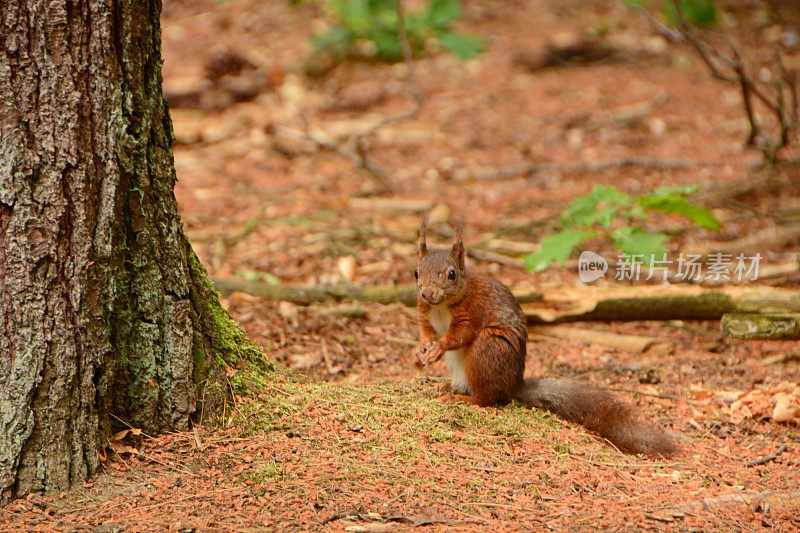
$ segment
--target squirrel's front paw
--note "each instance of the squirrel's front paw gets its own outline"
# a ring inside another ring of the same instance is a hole
[[[434,342],[429,346],[427,350],[424,354],[424,364],[427,365],[434,363],[440,360],[444,355],[444,351],[441,346],[439,342]]]
[[[450,382],[449,381],[445,381],[438,384],[436,388],[436,393],[440,396],[453,395],[454,391]]]
[[[432,343],[420,342],[415,348],[412,355],[413,365],[418,368],[422,368],[426,363],[426,355],[428,351],[432,345]]]

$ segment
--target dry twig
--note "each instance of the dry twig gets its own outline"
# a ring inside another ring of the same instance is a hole
[[[392,192],[389,175],[387,171],[369,158],[365,141],[380,129],[393,122],[408,120],[415,118],[419,113],[425,101],[425,96],[421,89],[417,79],[413,61],[413,55],[406,31],[402,0],[397,0],[396,12],[398,20],[398,35],[401,45],[408,78],[409,90],[414,99],[414,106],[406,112],[382,118],[367,128],[353,135],[343,144],[331,142],[309,133],[307,128],[306,136],[319,145],[336,152],[352,160],[357,167],[366,171],[373,176],[385,192]]]
[[[780,53],[776,51],[773,61],[773,67],[778,73],[771,85],[759,82],[749,75],[743,66],[741,54],[735,45],[731,45],[731,57],[724,56],[714,48],[698,39],[686,19],[680,1],[672,0],[678,17],[679,25],[678,30],[686,41],[693,47],[714,78],[724,82],[739,85],[741,92],[744,106],[750,129],[745,145],[754,147],[762,152],[767,163],[771,164],[780,150],[789,144],[797,132],[800,121],[798,109],[798,81],[796,72],[791,72],[786,68]],[[760,123],[754,108],[754,99],[760,101],[776,118],[780,131],[774,136],[765,132]]]
[[[771,454],[745,463],[745,466],[752,467],[766,464],[773,461],[781,454],[787,449],[787,444],[783,443],[775,452]]]
[[[763,365],[769,365],[785,363],[793,361],[800,361],[800,352],[794,352],[784,353],[762,359],[759,361]]]
[[[543,162],[539,163],[523,164],[502,168],[478,168],[459,176],[455,177],[455,181],[466,181],[474,179],[480,181],[491,180],[510,179],[522,176],[533,176],[547,172],[597,172],[612,169],[619,169],[629,167],[636,167],[663,170],[670,170],[692,168],[704,164],[698,161],[675,159],[661,159],[646,157],[628,157],[618,159],[594,161]]]

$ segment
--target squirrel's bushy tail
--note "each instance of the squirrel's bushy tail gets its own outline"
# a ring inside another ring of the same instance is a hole
[[[526,379],[524,384],[516,393],[515,398],[524,404],[548,410],[568,421],[579,424],[607,439],[621,450],[630,453],[640,453],[653,456],[661,455],[668,456],[677,451],[677,446],[674,440],[663,431],[638,420],[632,408],[616,398],[613,394],[598,389],[587,384],[566,379],[552,378]]]

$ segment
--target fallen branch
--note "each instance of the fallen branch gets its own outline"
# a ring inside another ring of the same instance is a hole
[[[800,241],[800,224],[789,225],[770,227],[754,232],[740,239],[723,243],[712,243],[706,246],[701,249],[693,250],[706,255],[711,252],[724,253],[730,253],[773,250],[780,250],[785,246]]]
[[[587,321],[625,321],[648,320],[715,320],[720,318],[727,312],[734,312],[737,308],[732,299],[722,294],[711,292],[694,295],[674,295],[643,297],[638,296],[632,291],[630,296],[597,300],[588,311],[573,313],[553,313],[548,310],[543,311],[535,306],[523,306],[530,323],[535,323]]]
[[[483,181],[514,178],[522,176],[534,176],[541,173],[558,171],[563,172],[580,172],[589,173],[612,169],[620,169],[628,167],[637,167],[664,170],[670,170],[692,168],[704,164],[698,161],[674,159],[658,159],[646,157],[631,157],[618,159],[598,161],[588,161],[548,162],[525,164],[503,168],[478,168],[454,176],[453,181],[460,182],[474,180]]]
[[[278,285],[254,281],[214,279],[213,283],[223,296],[235,292],[241,292],[272,301],[286,301],[301,305],[306,305],[318,302],[331,302],[350,301],[373,302],[387,304],[400,302],[408,306],[416,305],[416,288],[412,285],[369,286],[343,285],[296,286]]]
[[[785,363],[795,361],[800,361],[800,352],[795,351],[795,352],[784,353],[773,356],[767,357],[760,360],[760,363],[764,365],[769,365]]]
[[[609,127],[632,127],[638,124],[656,108],[662,106],[668,99],[667,93],[662,92],[653,100],[628,105],[621,108],[603,112],[599,114],[596,118],[588,119],[579,118],[568,122],[563,129],[569,129],[577,127],[586,132],[590,132],[600,130]]]
[[[694,402],[671,394],[663,394],[653,393],[632,389],[608,387],[599,387],[603,390],[614,392],[618,392],[643,396],[651,397],[668,400],[675,402],[685,402],[690,405],[698,405]]]
[[[338,285],[298,286],[276,285],[262,282],[237,280],[213,279],[213,283],[222,295],[228,295],[233,292],[241,292],[272,301],[286,301],[300,305],[306,305],[319,302],[335,302],[348,301],[371,302],[383,304],[401,303],[408,306],[416,306],[416,287],[412,285],[386,285],[380,286]],[[541,292],[523,291],[514,294],[520,302],[532,302],[542,298]]]
[[[366,211],[401,211],[420,212],[429,211],[434,205],[432,201],[428,200],[415,200],[411,199],[378,197],[368,198],[355,197],[347,199],[348,206],[355,209]]]
[[[796,313],[770,314],[762,314],[728,313],[721,318],[721,327],[723,335],[734,338],[745,339],[778,340],[800,339],[800,314]]]
[[[747,175],[732,181],[721,184],[715,183],[709,183],[690,196],[695,202],[703,205],[714,206],[724,205],[728,200],[746,196],[756,192],[760,195],[770,195],[780,188],[791,184],[796,177],[796,173],[792,171],[776,175],[776,171],[782,169],[789,169],[791,163],[776,163],[768,169],[764,171],[751,170]]]
[[[544,227],[556,224],[559,219],[559,214],[554,213],[527,222],[521,225],[514,224],[506,225],[493,234],[488,235],[479,241],[478,244],[482,244],[486,242],[512,234],[529,234],[533,232],[537,233]]]
[[[590,287],[552,286],[540,288],[545,296],[541,301],[521,305],[530,324],[540,324],[585,321],[688,320],[719,320],[727,313],[795,312],[800,309],[800,298],[796,291],[764,287],[756,291],[735,287],[720,287],[710,290],[695,286]]]
[[[587,344],[597,344],[623,351],[640,353],[653,350],[661,352],[669,350],[671,342],[664,339],[650,337],[620,334],[611,332],[582,329],[569,326],[547,325],[535,325],[530,327],[531,332],[561,339],[575,341]]]
[[[503,239],[492,237],[484,237],[481,241],[479,245],[473,244],[469,245],[472,247],[478,246],[496,253],[512,256],[518,256],[539,251],[542,246],[538,243]]]
[[[541,324],[584,321],[692,320],[718,320],[727,314],[767,312],[792,314],[800,311],[800,298],[795,291],[764,287],[755,292],[737,287],[725,287],[709,290],[694,286],[680,287],[663,287],[659,286],[602,288],[598,287],[577,288],[570,286],[524,288],[513,291],[523,309],[529,324]],[[241,292],[272,301],[286,301],[301,305],[322,302],[359,301],[385,304],[400,303],[412,307],[416,305],[416,289],[414,285],[391,285],[377,286],[341,285],[298,286],[276,285],[264,282],[222,279],[214,279],[214,284],[223,295]]]
[[[786,220],[780,213],[773,211],[765,211],[746,204],[734,199],[729,199],[724,202],[724,206],[734,210],[744,211],[752,214],[758,217],[766,218],[770,218],[774,220],[779,224],[784,224]]]
[[[672,510],[687,512],[701,510],[712,512],[717,508],[724,506],[735,506],[752,509],[759,508],[763,509],[767,508],[773,510],[796,508],[800,503],[800,489],[786,491],[740,492],[705,498],[700,498]]]
[[[773,461],[781,454],[787,449],[787,444],[783,443],[774,453],[745,463],[745,466],[752,467],[766,464]]]
[[[265,218],[266,209],[262,206],[256,215],[247,220],[238,231],[230,235],[222,237],[222,242],[226,247],[230,247],[236,244],[248,236],[262,224]]]
[[[467,250],[467,255],[477,260],[497,263],[512,267],[525,269],[525,263],[523,260],[500,253],[473,247],[472,247]]]
[[[386,341],[409,346],[415,346],[419,343],[417,340],[390,336],[386,336],[385,339]]]
[[[323,309],[319,312],[323,315],[336,316],[340,316],[348,318],[366,318],[367,312],[364,307],[356,305],[347,305],[349,306],[344,306],[327,309]]]

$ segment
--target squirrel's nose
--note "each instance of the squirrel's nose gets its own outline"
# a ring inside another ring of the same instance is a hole
[[[424,299],[430,299],[433,295],[433,290],[429,288],[428,288],[421,290],[421,294]]]

